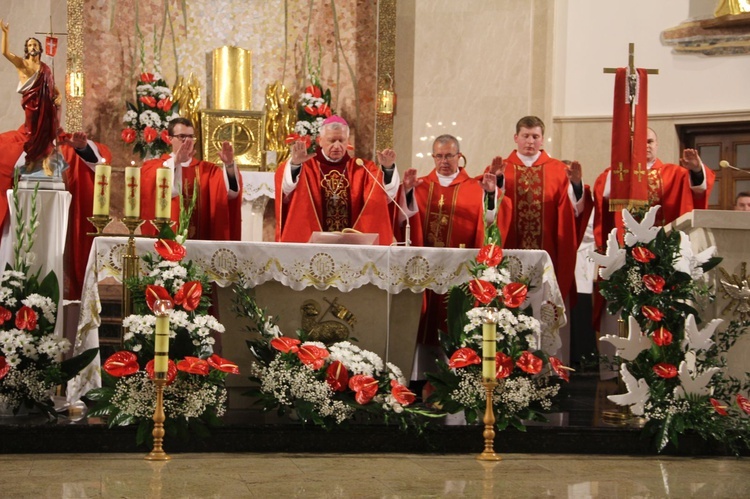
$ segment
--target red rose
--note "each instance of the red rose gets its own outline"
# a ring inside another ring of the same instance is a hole
[[[156,107],[157,103],[156,99],[152,96],[140,96],[139,101],[151,108],[152,108]]]
[[[3,355],[1,358],[0,356],[0,380],[4,378],[7,374],[9,371],[11,367],[7,360]]]
[[[150,73],[145,73],[145,72],[140,74],[140,81],[144,83],[152,83],[156,81],[154,74]]]
[[[396,402],[404,406],[408,406],[416,400],[416,395],[407,388],[407,387],[400,384],[395,380],[391,380],[391,393]]]
[[[721,402],[713,398],[709,398],[710,402],[714,408],[717,413],[722,416],[728,416],[728,412],[726,410],[726,406],[721,404]]]
[[[207,363],[212,367],[220,371],[225,372],[232,374],[240,374],[239,370],[238,365],[228,360],[223,358],[216,354],[213,354],[207,359]]]
[[[509,308],[518,308],[526,300],[528,289],[525,284],[519,282],[515,282],[505,285],[502,291],[504,305]]]
[[[24,329],[30,331],[36,329],[38,316],[34,310],[27,306],[23,306],[17,313],[15,323],[16,327],[23,330]]]
[[[488,266],[493,267],[497,266],[501,261],[503,257],[503,252],[500,246],[493,243],[488,245],[483,246],[480,250],[477,257],[477,262]]]
[[[536,356],[531,353],[532,352],[524,351],[516,363],[519,368],[525,372],[533,375],[538,374],[541,370],[543,366],[543,360]]]
[[[126,128],[122,130],[121,136],[122,140],[129,144],[133,143],[136,140],[137,134],[135,130],[131,128]]]
[[[746,398],[740,394],[738,394],[736,398],[738,405],[746,414],[750,415],[750,401]]]
[[[143,136],[145,141],[150,144],[152,142],[158,137],[158,132],[153,128],[148,126],[144,128],[143,132]]]
[[[186,356],[184,359],[177,363],[177,369],[190,374],[194,374],[206,376],[209,374],[209,366],[206,360],[195,357],[190,356]]]
[[[651,251],[644,247],[638,246],[632,250],[632,255],[635,260],[642,263],[647,263],[654,259],[655,255]]]
[[[662,378],[669,379],[676,377],[678,374],[677,368],[674,365],[666,363],[659,363],[654,365],[652,369],[656,375]]]
[[[299,349],[298,345],[301,343],[300,340],[282,336],[277,338],[272,339],[270,343],[272,347],[284,353],[296,353]]]
[[[673,340],[673,336],[671,332],[665,328],[666,327],[661,326],[652,333],[652,340],[656,345],[661,346],[666,346],[671,344]]]
[[[167,112],[171,109],[173,104],[170,98],[164,98],[166,99],[161,99],[157,102],[156,106],[160,109],[166,112]]]
[[[348,385],[349,377],[348,371],[340,361],[333,361],[326,370],[326,381],[333,391],[343,392]]]
[[[166,384],[169,385],[173,383],[176,377],[177,373],[177,369],[176,365],[173,360],[169,359],[167,373]],[[146,364],[145,369],[149,378],[153,380],[154,378],[154,360],[152,359]]]
[[[171,139],[169,135],[168,129],[164,129],[160,134],[160,140],[166,144],[170,144],[171,143]]]
[[[136,354],[130,351],[119,351],[109,357],[102,366],[102,369],[110,375],[116,377],[128,376],[138,371],[139,367]]]
[[[186,254],[185,248],[174,240],[164,239],[158,239],[154,244],[154,248],[161,257],[169,261],[180,261]]]
[[[449,361],[449,367],[452,369],[461,368],[481,363],[481,359],[477,353],[472,348],[464,347],[454,352]]]
[[[358,404],[364,405],[370,402],[377,393],[378,387],[378,381],[373,378],[374,377],[363,375],[355,375],[349,379],[349,388],[355,392],[355,399]]]
[[[182,306],[187,311],[194,311],[198,306],[200,302],[202,294],[202,287],[201,282],[196,280],[197,281],[191,281],[183,284],[175,295],[175,303]]]
[[[643,276],[642,280],[647,289],[657,294],[661,293],[665,284],[665,280],[660,276],[653,274],[648,274]]]
[[[513,358],[507,355],[502,352],[496,352],[496,379],[502,379],[507,378],[512,372],[514,368]]]
[[[659,322],[664,318],[664,314],[657,308],[652,306],[645,305],[641,307],[641,311],[646,318],[651,321],[655,322]]]
[[[478,301],[484,304],[489,304],[497,295],[497,291],[491,282],[478,279],[473,279],[469,284],[469,289],[476,299]]]

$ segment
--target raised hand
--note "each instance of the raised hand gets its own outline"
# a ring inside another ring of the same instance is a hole
[[[402,183],[405,193],[409,191],[423,182],[419,179],[417,175],[417,170],[414,168],[410,168],[405,171],[403,178]]]
[[[497,176],[492,173],[488,172],[484,173],[481,182],[481,184],[486,193],[493,193],[496,191],[497,183]]]
[[[566,166],[566,173],[569,179],[570,183],[577,186],[581,185],[582,181],[582,167],[578,161],[573,161],[571,164]]]
[[[227,141],[222,142],[222,147],[219,156],[222,162],[226,165],[230,165],[234,163],[234,153],[232,144]]]
[[[702,165],[701,160],[698,153],[695,149],[684,149],[682,157],[680,160],[680,165],[692,171],[696,172],[700,170]]]
[[[175,153],[176,164],[180,165],[192,159],[194,152],[194,148],[195,142],[193,138],[187,138],[180,142],[180,145]]]
[[[396,152],[391,149],[385,149],[382,151],[377,153],[377,158],[379,165],[387,168],[391,168],[394,165],[396,157]]]
[[[307,154],[307,145],[302,141],[297,141],[291,144],[290,152],[291,150],[290,160],[290,164],[296,165],[300,165],[307,161],[315,156],[315,154]]]
[[[498,157],[493,158],[488,173],[498,176],[504,175],[506,165],[502,157],[498,156]]]

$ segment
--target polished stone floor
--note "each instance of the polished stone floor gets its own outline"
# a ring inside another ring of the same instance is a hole
[[[749,496],[750,460],[725,457],[713,458],[596,456],[560,454],[506,454],[499,463],[478,462],[473,455],[354,454],[346,455],[316,454],[174,454],[169,462],[156,463],[144,461],[143,454],[32,454],[0,455],[0,496],[7,498],[200,498],[287,497],[366,498],[459,497],[536,498],[540,497],[579,498],[740,498]]]

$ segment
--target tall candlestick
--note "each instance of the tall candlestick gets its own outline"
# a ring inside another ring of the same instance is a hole
[[[495,380],[496,374],[496,324],[491,322],[485,322],[482,327],[483,337],[483,343],[482,356],[483,360],[482,369],[482,376],[485,381],[491,381]]]
[[[171,301],[167,300],[157,300],[154,307],[154,312],[156,315],[155,338],[154,349],[155,354],[154,361],[154,373],[167,373],[168,369],[169,335],[170,331],[169,326],[169,311],[173,306]]]
[[[111,166],[106,164],[97,164],[95,168],[95,179],[93,207],[93,215],[101,215],[108,216],[109,214],[110,202],[110,190]]]
[[[156,195],[155,218],[169,219],[171,216],[171,195],[173,174],[171,169],[165,167],[157,168],[156,175]]]
[[[131,166],[125,168],[125,195],[124,216],[128,218],[140,218],[140,168],[136,167],[131,163]]]

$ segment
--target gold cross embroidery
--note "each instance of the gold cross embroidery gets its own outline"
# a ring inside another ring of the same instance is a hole
[[[623,168],[623,163],[619,161],[618,166],[619,170],[614,170],[615,174],[619,175],[619,180],[622,181],[624,180],[624,174],[628,174],[629,170]]]
[[[638,163],[636,168],[633,173],[634,175],[638,176],[638,182],[640,183],[642,180],[642,176],[647,174],[647,172],[643,170],[642,165],[641,163]]]

